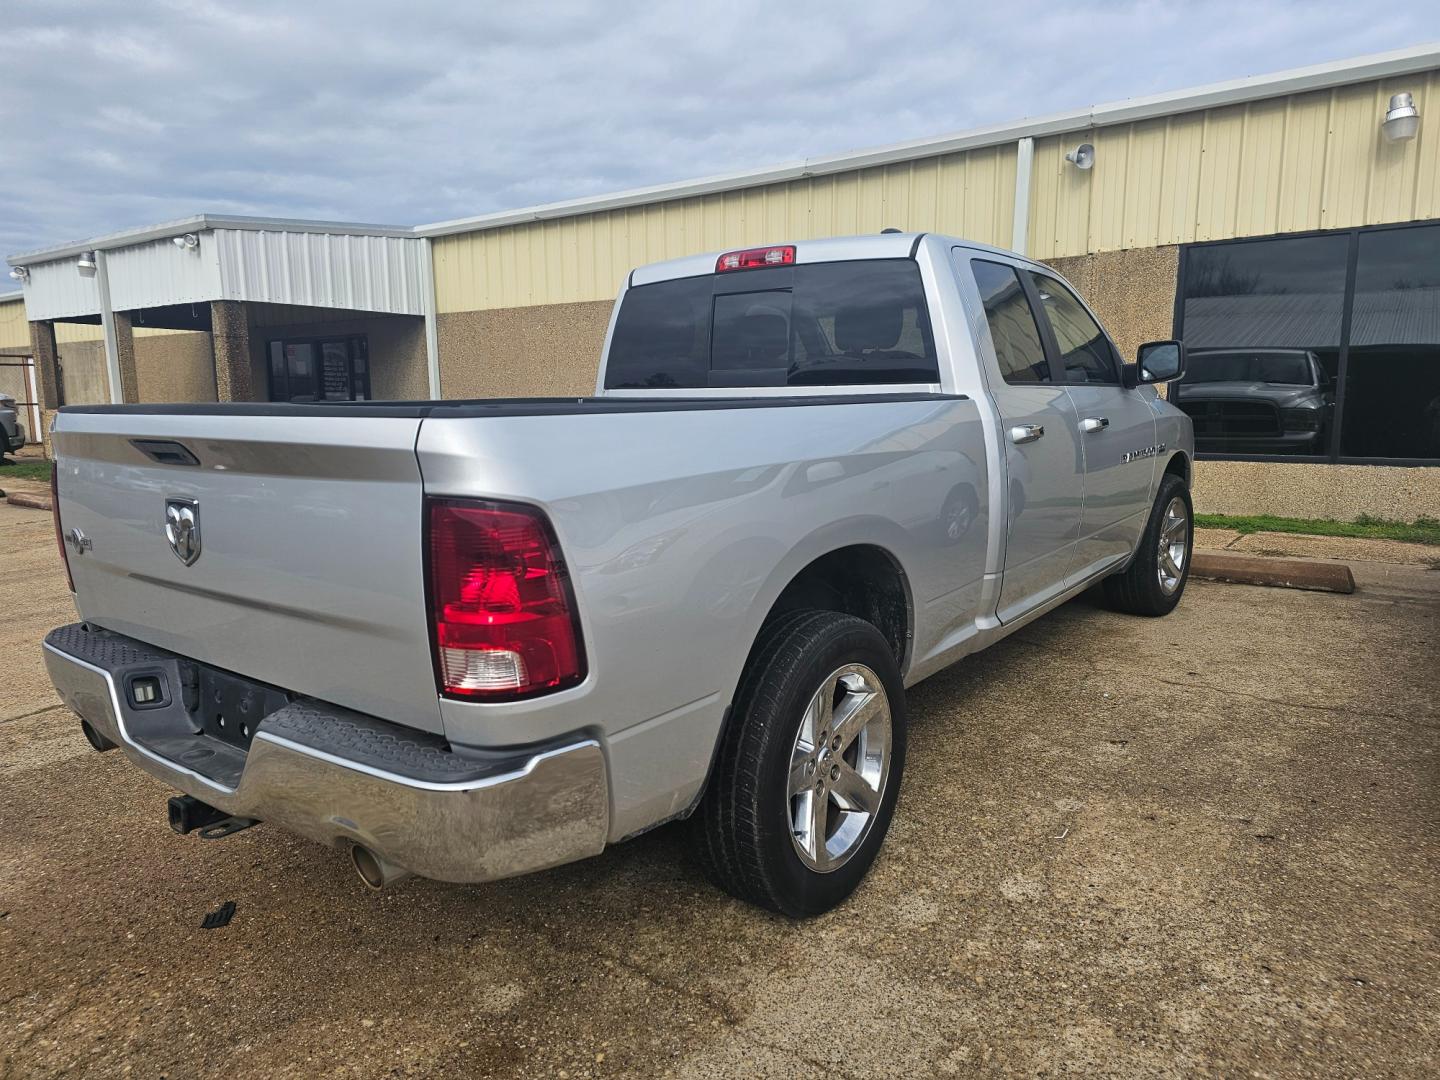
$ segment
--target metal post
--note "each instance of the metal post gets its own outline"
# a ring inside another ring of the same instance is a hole
[[[434,275],[432,245],[429,238],[423,238],[422,282],[428,381],[428,397],[433,400],[439,400],[442,396],[438,346],[437,305]]]
[[[104,339],[105,354],[111,404],[123,404],[125,399],[122,381],[120,351],[114,312],[112,307],[106,254],[105,250],[95,250],[94,255],[96,266],[96,281]]]
[[[1027,255],[1030,190],[1033,167],[1034,141],[1032,137],[1024,137],[1017,140],[1016,176],[1014,194],[1014,204],[1011,249],[1022,255]]]

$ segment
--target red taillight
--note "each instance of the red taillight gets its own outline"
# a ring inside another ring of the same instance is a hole
[[[796,248],[791,245],[756,248],[722,254],[717,260],[716,273],[756,268],[770,267],[794,264]]]
[[[68,559],[68,550],[65,542],[60,515],[58,485],[58,465],[52,460],[50,483],[52,510],[56,540],[65,570],[69,589],[73,594],[75,589]]]
[[[510,700],[558,689],[580,682],[585,672],[572,588],[553,533],[541,512],[522,505],[433,500],[429,504],[429,586],[439,682],[443,694],[469,699]]]

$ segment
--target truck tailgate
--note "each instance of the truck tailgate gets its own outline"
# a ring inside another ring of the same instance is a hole
[[[426,615],[422,549],[422,483],[415,452],[419,415],[333,410],[324,414],[138,411],[61,412],[54,434],[62,525],[67,534],[78,528],[88,544],[68,546],[81,617],[100,626],[260,681],[424,730],[441,731]],[[193,551],[167,538],[167,511],[181,524],[187,506],[198,524],[198,550]],[[188,451],[196,464],[178,463]]]

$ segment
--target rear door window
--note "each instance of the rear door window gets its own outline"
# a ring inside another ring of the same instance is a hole
[[[807,264],[732,272],[638,286],[626,291],[612,338],[604,383],[609,389],[865,385],[939,382],[938,362],[918,264],[908,259]]]

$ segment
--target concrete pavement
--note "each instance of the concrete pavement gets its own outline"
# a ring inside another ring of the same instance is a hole
[[[806,925],[775,918],[716,893],[693,868],[684,827],[667,827],[582,864],[479,888],[414,881],[379,895],[362,890],[344,856],[263,826],[217,842],[174,836],[165,825],[165,789],[115,753],[94,754],[45,681],[37,644],[46,629],[73,618],[47,514],[0,505],[0,564],[7,614],[0,641],[0,1075],[502,1076],[871,1077],[1081,1072],[1121,1076],[1433,1074],[1440,1040],[1440,706],[1440,575],[1418,567],[1358,564],[1352,597],[1194,582],[1177,612],[1163,621],[1120,617],[1082,598],[913,691],[910,758],[896,826],[869,882],[841,909]],[[230,926],[205,932],[200,920],[227,899],[238,905]]]

